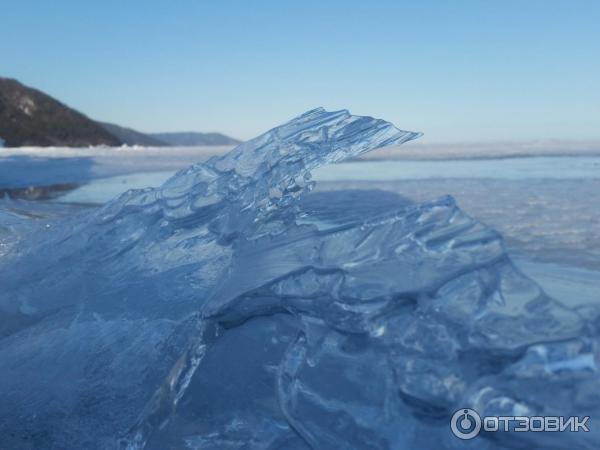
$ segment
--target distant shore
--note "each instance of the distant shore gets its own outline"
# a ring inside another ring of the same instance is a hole
[[[529,142],[445,143],[429,143],[418,140],[395,147],[388,147],[370,152],[357,159],[372,160],[449,160],[494,159],[547,156],[567,157],[580,156],[600,156],[600,142],[592,141],[533,141]],[[190,164],[208,159],[213,156],[224,155],[236,145],[224,145],[222,146],[184,146],[162,147],[125,146],[115,147],[102,146],[94,147],[20,147],[0,148],[0,158],[12,156],[27,156],[47,158],[92,157],[101,160],[107,158],[124,161],[144,159],[144,170],[153,170],[165,168],[164,164],[171,160],[177,165],[186,160]]]
[[[423,140],[418,140],[404,144],[400,147],[389,147],[371,152],[362,158],[367,159],[398,160],[455,160],[478,159],[495,159],[529,157],[566,156],[572,157],[577,156],[600,156],[600,141],[572,141],[550,140],[515,142],[508,141],[504,142],[468,142],[446,143],[430,143]]]

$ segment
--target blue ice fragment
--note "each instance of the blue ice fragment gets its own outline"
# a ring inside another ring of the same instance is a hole
[[[444,449],[463,448],[463,442],[450,435],[449,418],[456,409],[471,406],[483,412],[523,411],[561,415],[599,415],[597,314],[585,317],[552,299],[512,264],[498,233],[463,213],[450,196],[419,205],[377,191],[311,194],[310,170],[384,146],[396,145],[418,137],[385,121],[316,109],[241,145],[228,154],[179,172],[159,188],[129,191],[100,208],[71,218],[35,220],[0,210],[0,241],[9,243],[0,255],[0,448],[181,449]],[[506,436],[481,437],[476,448],[597,448],[598,431],[580,434]]]

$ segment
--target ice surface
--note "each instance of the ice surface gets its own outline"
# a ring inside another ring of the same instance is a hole
[[[59,220],[41,211],[35,220],[19,212],[19,203],[3,203],[0,219],[0,337],[0,448],[255,449],[450,449],[470,446],[450,435],[449,418],[457,408],[472,406],[483,414],[598,415],[598,313],[592,306],[568,308],[551,298],[510,263],[499,234],[465,215],[449,196],[420,205],[381,191],[311,193],[310,171],[322,165],[418,137],[383,121],[316,109],[241,145],[226,155],[181,171],[159,188],[130,191],[97,210],[78,212],[74,218]],[[597,448],[598,430],[589,433],[553,435],[501,433],[476,440],[470,447],[482,449],[519,448]]]
[[[451,179],[437,178],[424,180],[362,181],[347,180],[331,182],[318,179],[317,191],[350,190],[380,190],[392,193],[398,193],[418,203],[426,202],[449,193],[454,197],[463,211],[483,222],[492,226],[503,235],[510,255],[545,263],[555,263],[565,266],[600,271],[600,209],[590,206],[600,204],[600,170],[595,179],[524,179],[520,180],[478,179]],[[555,163],[558,170],[570,165],[558,159]],[[491,161],[489,166],[494,166],[497,161]],[[595,275],[600,281],[600,274]]]

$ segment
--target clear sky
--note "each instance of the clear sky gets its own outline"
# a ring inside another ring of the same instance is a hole
[[[403,128],[424,131],[429,142],[566,138],[600,139],[600,1],[557,0],[397,1],[226,1],[178,0],[166,1],[0,0],[0,76],[10,76],[46,92],[92,117],[147,131],[220,131],[245,140],[316,105],[386,118]]]

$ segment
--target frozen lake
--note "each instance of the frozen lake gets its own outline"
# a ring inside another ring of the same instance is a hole
[[[511,180],[534,179],[591,179],[600,178],[600,157],[524,157],[518,158],[429,161],[424,160],[418,161],[411,160],[403,161],[371,161],[342,163],[319,168],[315,173],[315,179],[326,181],[349,180],[379,180],[383,181],[413,179],[500,179]]]
[[[524,271],[539,282],[555,297],[572,300],[574,292],[581,301],[589,301],[600,294],[600,164],[600,157],[533,157],[526,158],[432,161],[372,161],[350,162],[327,166],[314,172],[314,178],[317,182],[317,191],[378,189],[399,194],[417,202],[424,202],[448,194],[453,195],[466,212],[499,230],[504,236],[510,251]],[[158,186],[175,173],[172,169],[96,179],[57,199],[61,202],[86,203],[103,203],[128,189]]]
[[[371,181],[427,180],[436,179],[516,180],[591,180],[600,179],[600,157],[521,157],[516,158],[461,160],[429,161],[425,160],[417,161],[413,160],[403,161],[398,160],[349,162],[331,165],[317,169],[313,174],[314,180],[324,182]],[[175,173],[175,170],[161,170],[99,178],[62,197],[60,201],[88,203],[103,203],[129,189],[158,186]]]
[[[347,162],[320,168],[313,173],[318,191],[359,190],[378,190],[398,194],[416,202],[424,202],[449,194],[455,197],[462,208],[471,215],[499,230],[504,236],[512,254],[522,262],[525,270],[560,296],[580,285],[586,299],[600,291],[600,274],[600,184],[600,156],[561,157],[528,157],[463,160],[404,160]],[[157,166],[141,165],[143,172],[93,178],[53,200],[63,204],[102,204],[130,189],[159,186],[177,171],[173,168],[166,170],[146,170]],[[34,166],[31,172],[11,173],[11,179],[37,180],[44,176],[42,167]],[[108,160],[103,162],[103,167],[110,167]]]

